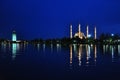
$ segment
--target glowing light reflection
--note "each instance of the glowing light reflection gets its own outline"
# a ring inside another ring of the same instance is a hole
[[[70,68],[72,65],[72,45],[70,45]]]
[[[87,59],[86,64],[88,65],[89,64],[90,52],[90,46],[88,45],[86,45],[86,61]]]
[[[43,52],[45,52],[45,49],[46,45],[44,43],[43,45]]]
[[[105,45],[103,45],[103,53],[105,53],[106,52],[105,47]]]
[[[94,57],[95,65],[96,65],[97,53],[97,48],[95,44],[94,51]]]
[[[77,53],[77,44],[73,44],[74,53]]]
[[[105,49],[107,53],[108,51],[108,45],[106,45],[106,49]]]
[[[79,45],[78,57],[79,62],[79,66],[81,66],[81,61],[82,49],[82,44]]]
[[[51,44],[51,54],[53,51],[53,44]]]
[[[6,44],[4,43],[2,43],[3,51],[6,52]]]
[[[118,45],[118,51],[120,57],[120,45]]]
[[[38,52],[40,48],[40,44],[37,44],[37,46]]]
[[[13,43],[12,46],[12,59],[15,59],[16,57],[17,52],[19,49],[19,44]]]
[[[112,54],[112,62],[114,62],[114,48],[115,47],[111,46]]]
[[[58,53],[61,49],[61,45],[60,44],[56,44],[57,50]]]

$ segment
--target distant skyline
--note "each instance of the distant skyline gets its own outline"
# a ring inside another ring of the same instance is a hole
[[[73,33],[75,33],[77,31],[79,22],[81,25],[82,31],[86,34],[85,29],[86,31],[86,26],[89,25],[90,31],[90,32],[93,36],[93,32],[95,25],[97,29],[97,33],[98,37],[101,33],[119,33],[120,35],[120,4],[119,6],[120,2],[119,0],[75,0],[1,0],[0,3],[0,38],[4,38],[11,39],[12,37],[12,31],[15,29],[19,40],[20,39],[28,39],[41,38],[45,39],[52,38],[56,38],[69,37],[69,32],[70,24],[74,25],[73,26]]]

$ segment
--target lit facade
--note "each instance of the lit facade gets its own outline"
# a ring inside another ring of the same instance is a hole
[[[75,33],[74,37],[77,37],[81,39],[86,38],[83,32],[78,32],[76,33]]]
[[[75,33],[74,37],[77,37],[81,39],[86,38],[83,32],[81,32],[81,27],[80,23],[78,27],[78,31],[79,32]]]
[[[92,37],[91,36],[89,33],[89,26],[87,24],[86,31],[86,36],[81,30],[81,25],[79,24],[78,28],[78,32],[75,33],[73,37],[72,34],[72,25],[70,25],[70,38],[72,39],[74,36],[76,38],[77,37],[81,39],[84,39]],[[94,39],[97,39],[97,30],[95,26],[94,31]]]
[[[13,31],[12,36],[12,41],[17,41],[17,38],[16,31]]]

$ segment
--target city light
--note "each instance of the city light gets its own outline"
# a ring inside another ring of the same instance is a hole
[[[114,36],[114,34],[111,34],[111,36]]]
[[[89,38],[93,35],[90,34],[88,34],[88,38]]]

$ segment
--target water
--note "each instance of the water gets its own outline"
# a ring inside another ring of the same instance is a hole
[[[67,46],[63,46],[60,44],[53,45],[53,44],[48,45],[42,44],[2,44],[4,43],[0,44],[0,80],[22,80],[26,79],[31,80],[69,80],[87,80],[85,79],[91,80],[96,79],[94,80],[103,79],[101,80],[108,79],[117,79],[119,78],[120,70],[120,45],[97,45],[75,44]]]

